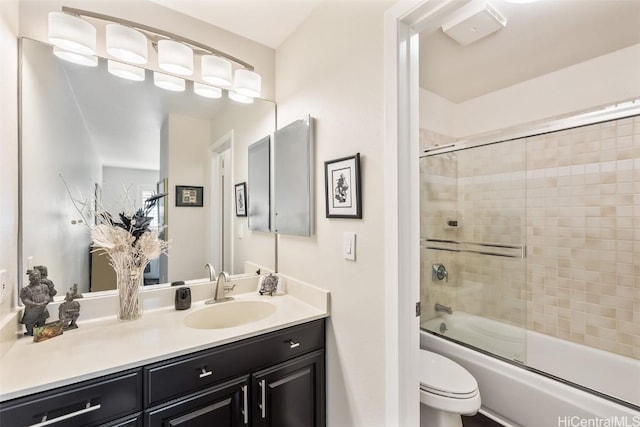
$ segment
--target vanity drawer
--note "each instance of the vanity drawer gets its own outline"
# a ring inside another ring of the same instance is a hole
[[[146,390],[145,397],[145,405],[150,406],[211,386],[221,381],[278,363],[319,348],[324,347],[324,319],[322,319],[238,342],[229,344],[183,357],[177,358],[145,367],[144,372]]]
[[[53,425],[57,427],[97,426],[142,410],[142,407],[139,397],[142,392],[142,376],[139,369],[122,373],[64,387],[14,400],[0,404],[0,425],[14,427],[46,425]]]

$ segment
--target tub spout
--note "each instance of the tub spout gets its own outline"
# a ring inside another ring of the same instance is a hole
[[[453,314],[452,308],[448,306],[443,305],[439,303],[436,303],[435,306],[435,311],[438,312],[445,312],[449,314]]]

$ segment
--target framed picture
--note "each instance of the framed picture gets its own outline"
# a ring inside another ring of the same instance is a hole
[[[325,184],[326,206],[326,218],[351,218],[362,219],[362,214],[360,164],[360,154],[358,153],[354,156],[342,158],[325,162]]]
[[[244,217],[248,216],[247,215],[246,181],[235,185],[235,202],[236,216]]]
[[[176,195],[175,206],[180,207],[203,207],[203,187],[193,186],[176,186]]]

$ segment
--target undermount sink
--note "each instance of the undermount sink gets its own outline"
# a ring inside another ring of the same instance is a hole
[[[198,329],[220,329],[238,326],[258,321],[266,318],[275,313],[277,307],[271,303],[263,301],[237,301],[225,302],[205,307],[186,316],[184,322],[187,327]]]

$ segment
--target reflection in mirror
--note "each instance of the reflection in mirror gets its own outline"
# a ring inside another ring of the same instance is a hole
[[[248,226],[250,230],[267,232],[270,231],[270,211],[271,207],[270,200],[270,147],[270,137],[266,137],[248,147],[248,152],[249,180],[248,187]]]
[[[124,80],[107,73],[105,60],[101,58],[97,67],[84,67],[62,61],[54,56],[50,45],[22,38],[21,93],[21,270],[25,271],[37,265],[45,265],[61,296],[76,282],[81,293],[115,288],[115,280],[109,279],[110,267],[104,258],[91,254],[89,229],[74,208],[61,176],[68,185],[72,193],[115,213],[140,207],[144,199],[157,192],[169,192],[166,200],[154,221],[168,224],[165,231],[170,243],[169,255],[148,266],[144,284],[206,278],[205,264],[213,262],[216,272],[225,269],[232,274],[255,272],[257,266],[273,270],[275,262],[273,234],[244,232],[247,218],[231,216],[233,183],[247,180],[247,146],[275,130],[275,104],[257,98],[253,104],[240,104],[226,99],[208,99],[193,94],[191,81],[184,93],[167,92],[154,86],[148,69],[144,83]],[[202,207],[178,207],[175,202],[175,186],[204,187]],[[214,254],[227,254],[223,265],[221,257]]]

